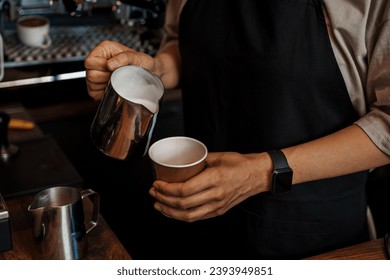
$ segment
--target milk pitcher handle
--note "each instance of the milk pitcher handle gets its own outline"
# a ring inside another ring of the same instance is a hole
[[[90,189],[86,189],[86,190],[81,191],[81,197],[85,206],[85,202],[86,203],[84,199],[88,197],[91,199],[92,205],[93,206],[92,211],[91,219],[89,221],[85,220],[86,233],[89,233],[98,223],[99,215],[100,201],[100,197],[98,193]]]

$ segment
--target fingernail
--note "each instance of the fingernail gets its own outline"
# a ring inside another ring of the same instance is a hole
[[[154,188],[153,187],[149,190],[149,194],[153,197],[157,196],[156,195],[156,192]]]
[[[111,61],[110,59],[107,63],[109,69],[112,70],[116,70],[114,69],[118,68],[118,64],[116,60],[111,59]]]
[[[154,207],[156,210],[161,212],[161,207],[159,203],[155,203],[154,206]]]

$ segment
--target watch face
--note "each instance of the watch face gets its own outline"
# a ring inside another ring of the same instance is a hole
[[[282,193],[290,191],[292,186],[292,179],[293,173],[291,169],[290,168],[287,168],[283,169],[275,170],[273,174],[273,192],[276,193]]]

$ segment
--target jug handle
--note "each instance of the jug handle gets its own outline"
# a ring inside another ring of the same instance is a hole
[[[99,215],[100,209],[99,211],[100,205],[100,197],[98,193],[90,189],[86,189],[86,190],[81,191],[81,197],[83,201],[83,203],[85,203],[84,198],[89,197],[90,197],[93,205],[92,215],[90,221],[86,221],[86,233],[89,233],[98,223]]]

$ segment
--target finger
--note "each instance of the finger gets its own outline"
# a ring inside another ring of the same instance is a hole
[[[214,184],[215,175],[213,169],[207,168],[197,175],[191,178],[185,182],[177,183],[169,183],[162,181],[157,180],[153,184],[153,188],[157,191],[164,194],[172,196],[183,197],[190,196],[203,191],[209,188]]]
[[[184,197],[180,196],[173,196],[165,194],[160,192],[155,189],[150,190],[151,195],[159,202],[163,204],[174,208],[186,210],[192,208],[198,207],[201,205],[207,204],[214,201],[220,201],[224,198],[220,188],[214,188],[210,187],[202,191],[192,195]]]
[[[183,183],[168,183],[164,181],[156,180],[153,184],[153,186],[151,190],[169,195],[176,196],[180,196],[181,191]]]
[[[109,70],[112,71],[122,66],[129,65],[134,65],[139,66],[145,68],[149,70],[152,70],[153,62],[153,58],[146,54],[141,52],[137,52],[133,50],[129,50],[129,51],[122,52],[113,57],[107,61],[107,65]]]
[[[94,56],[91,54],[89,54],[84,61],[84,67],[88,70],[96,70],[105,72],[109,72],[109,70],[107,66],[107,59],[103,57],[99,56]]]
[[[92,83],[88,82],[87,84],[88,88],[88,90],[93,91],[105,91],[105,89],[107,85],[107,83]]]
[[[221,161],[221,157],[222,153],[218,153],[214,152],[215,153],[208,153],[207,157],[206,158],[206,162],[207,166],[211,167],[216,165]]]
[[[109,80],[110,74],[111,73],[98,71],[90,70],[86,72],[86,78],[88,94],[94,99],[97,100],[101,99],[104,94],[107,85]]]
[[[153,205],[155,209],[160,212],[164,215],[168,217],[183,221],[190,222],[207,219],[218,216],[224,214],[224,209],[221,205],[221,202],[216,202],[202,205],[198,207],[193,208],[186,210],[174,208],[163,204],[158,202]]]
[[[91,98],[96,101],[101,100],[103,97],[105,92],[103,90],[97,91],[88,90],[88,93]]]
[[[106,59],[106,60],[111,58],[119,53],[126,51],[132,50],[132,49],[122,44],[115,41],[106,40],[102,40],[95,48],[94,47],[88,55],[90,57],[101,57]]]
[[[190,196],[203,191],[206,187],[201,186],[200,184],[196,185],[187,183],[189,182],[189,181],[182,183],[168,183],[161,181],[155,181],[153,184],[153,190],[157,193],[163,194],[167,196],[178,197],[182,198]]]
[[[105,86],[107,85],[111,75],[111,72],[105,72],[93,70],[90,70],[86,71],[86,79],[88,83],[93,84],[102,84]]]

